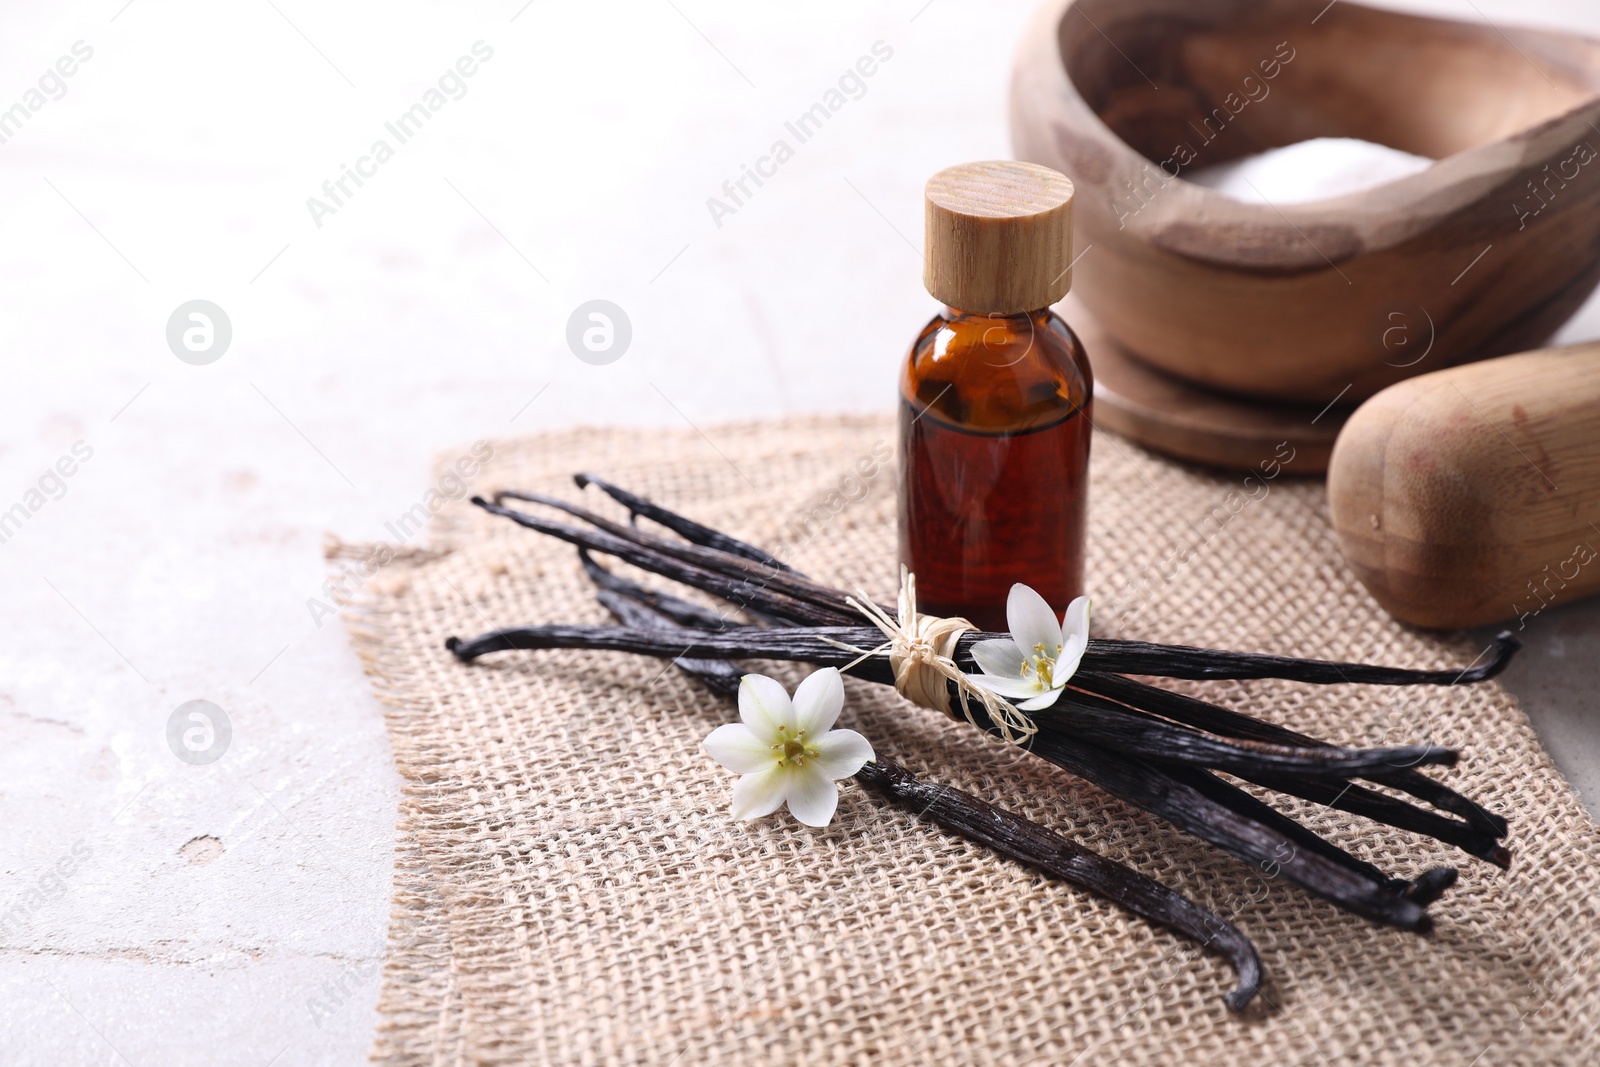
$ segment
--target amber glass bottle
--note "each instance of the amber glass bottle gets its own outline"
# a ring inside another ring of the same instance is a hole
[[[935,615],[965,617],[986,630],[1005,630],[1005,602],[1013,582],[1035,587],[1059,613],[1082,589],[1092,377],[1083,346],[1064,322],[1047,308],[1069,288],[1071,181],[1047,168],[1017,163],[981,163],[941,171],[928,185],[926,288],[948,305],[917,336],[901,374],[900,439],[901,483],[899,526],[901,560],[917,577],[919,608]]]

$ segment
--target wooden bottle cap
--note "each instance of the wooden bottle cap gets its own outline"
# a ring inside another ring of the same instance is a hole
[[[1065,175],[1041,165],[1010,161],[964,163],[941,171],[928,181],[925,192],[925,287],[932,296],[955,309],[981,314],[1013,314],[1049,307],[1070,290],[1074,185]]]

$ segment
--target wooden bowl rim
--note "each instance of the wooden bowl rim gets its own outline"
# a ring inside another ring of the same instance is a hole
[[[1483,187],[1483,180],[1511,175],[1543,142],[1558,143],[1568,138],[1554,136],[1558,129],[1577,125],[1594,131],[1600,118],[1599,87],[1587,99],[1564,112],[1502,138],[1438,159],[1428,169],[1339,197],[1279,205],[1247,203],[1179,177],[1167,179],[1172,200],[1165,211],[1134,213],[1123,223],[1145,242],[1170,226],[1174,215],[1190,216],[1203,208],[1205,230],[1241,230],[1257,233],[1298,231],[1312,225],[1358,230],[1366,253],[1395,245],[1428,228],[1434,220],[1480,198],[1499,181]],[[1049,0],[1039,11],[1020,49],[1018,66],[1043,59],[1029,53],[1044,50],[1050,78],[1066,103],[1089,120],[1083,131],[1094,135],[1097,145],[1113,153],[1114,161],[1108,172],[1125,174],[1159,166],[1119,137],[1086,102],[1068,74],[1060,46],[1060,24],[1082,0]],[[1478,30],[1476,22],[1392,10],[1343,0],[1339,4],[1386,16]],[[1515,26],[1501,34],[1591,44],[1600,54],[1600,37]],[[1224,246],[1205,258],[1231,265]],[[1506,151],[1525,146],[1512,161]]]

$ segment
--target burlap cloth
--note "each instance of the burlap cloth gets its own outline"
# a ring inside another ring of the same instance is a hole
[[[349,621],[382,700],[404,788],[391,936],[374,1058],[382,1064],[1453,1064],[1594,1064],[1600,1014],[1600,837],[1510,697],[1495,684],[1453,690],[1324,687],[1272,682],[1189,684],[1212,699],[1329,739],[1363,745],[1431,739],[1463,750],[1450,782],[1511,819],[1515,864],[1508,874],[1431,841],[1305,804],[1291,813],[1394,874],[1444,862],[1462,867],[1462,881],[1433,908],[1438,930],[1424,938],[1351,917],[1048,766],[903,702],[890,689],[850,680],[843,722],[916,770],[1027,814],[1231,917],[1258,945],[1271,982],[1244,1018],[1222,1007],[1233,976],[1221,960],[1080,890],[1049,880],[898,812],[846,782],[835,822],[816,832],[783,815],[737,824],[727,813],[733,778],[700,751],[703,736],[736,713],[660,662],[616,653],[506,653],[463,667],[441,648],[446,636],[543,621],[606,622],[569,547],[454,503],[437,516],[431,554],[403,556],[377,574]],[[1095,441],[1089,574],[1097,634],[1428,667],[1464,664],[1482,649],[1401,628],[1375,606],[1342,563],[1328,528],[1321,483],[1281,478],[1240,506],[1240,479],[1182,468],[1103,435]],[[588,469],[756,543],[788,546],[801,570],[891,601],[896,575],[892,463],[871,480],[849,475],[895,440],[889,420],[856,416],[683,430],[585,430],[499,443],[476,488],[517,486],[578,498],[569,474]]]

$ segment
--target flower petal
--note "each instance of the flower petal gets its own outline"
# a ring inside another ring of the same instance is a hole
[[[975,643],[971,648],[973,658],[983,673],[992,676],[1011,678],[1021,678],[1023,665],[1025,661],[1023,653],[1015,640],[1003,638],[986,640]]]
[[[1091,599],[1087,596],[1078,596],[1069,605],[1063,617],[1061,632],[1063,645],[1068,637],[1077,634],[1087,639],[1089,632],[1089,622]]]
[[[726,769],[739,774],[749,774],[768,769],[778,762],[782,752],[775,752],[771,743],[763,742],[745,723],[730,723],[717,727],[703,742],[704,750]]]
[[[1084,595],[1074,599],[1066,611],[1063,626],[1063,647],[1056,666],[1052,674],[1052,680],[1059,685],[1070,679],[1077,669],[1086,650],[1089,628],[1090,599]]]
[[[1007,600],[1007,622],[1014,641],[1027,656],[1035,655],[1037,649],[1043,648],[1043,653],[1053,659],[1058,655],[1061,642],[1061,625],[1049,604],[1031,587],[1018,583],[1012,586]]]
[[[1050,707],[1056,703],[1064,690],[1056,688],[1018,704],[1019,709],[1026,712],[1037,711]]]
[[[790,784],[791,772],[780,766],[774,766],[768,770],[757,773],[743,775],[734,786],[732,797],[732,814],[736,819],[745,820],[757,818],[775,812],[785,801]]]
[[[824,827],[830,822],[836,810],[838,801],[838,787],[814,764],[795,770],[788,775],[787,786],[787,802],[790,813],[803,824],[815,827]]]
[[[835,668],[830,667],[817,670],[800,682],[793,695],[794,727],[804,732],[808,738],[816,738],[830,729],[837,720],[843,706],[844,694],[840,672]]]
[[[1086,649],[1087,639],[1074,633],[1068,638],[1052,672],[1052,682],[1057,686],[1063,685],[1070,680],[1078,668]]]
[[[864,736],[853,730],[842,729],[830,731],[816,743],[818,757],[809,763],[831,780],[849,777],[859,771],[865,763],[876,757],[871,745]]]
[[[756,737],[770,744],[777,740],[777,726],[786,724],[793,716],[792,705],[789,696],[780,683],[769,677],[757,674],[745,674],[741,680],[738,697],[741,720],[751,729]]]
[[[1019,679],[995,677],[988,675],[969,675],[969,681],[1003,697],[1017,699],[1036,696],[1042,691],[1037,681],[1024,681]]]

